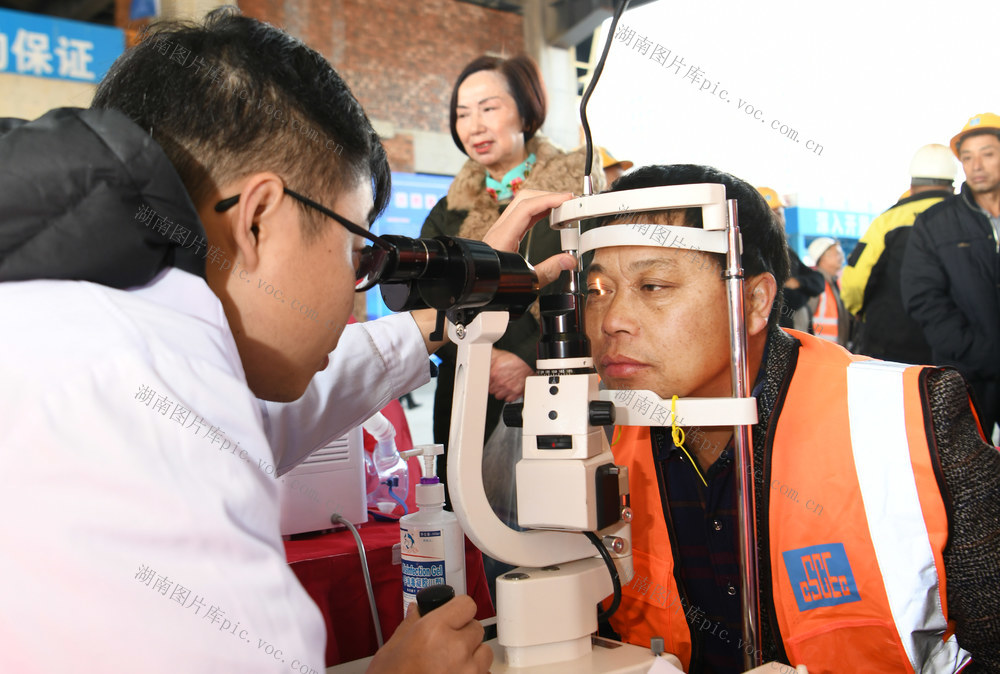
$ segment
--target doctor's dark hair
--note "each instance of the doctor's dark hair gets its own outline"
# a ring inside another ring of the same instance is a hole
[[[208,14],[203,24],[175,21],[154,23],[138,45],[127,51],[113,65],[99,86],[91,107],[118,110],[151,134],[172,162],[197,208],[222,184],[261,171],[274,171],[289,187],[325,204],[332,204],[339,192],[355,188],[363,179],[372,181],[374,204],[369,223],[387,206],[390,190],[390,174],[386,154],[371,123],[341,77],[319,53],[275,27],[241,15],[235,7],[223,7]],[[307,241],[334,223],[302,206],[304,231]]]
[[[458,149],[468,155],[456,129],[457,120],[458,92],[463,82],[474,73],[482,71],[495,71],[503,78],[514,101],[523,124],[523,136],[525,144],[533,137],[545,121],[547,102],[544,84],[537,66],[531,58],[525,55],[520,55],[510,58],[503,58],[483,55],[470,63],[462,70],[455,83],[450,100],[450,128],[452,137]]]
[[[790,273],[790,266],[785,235],[782,227],[773,216],[767,203],[755,188],[741,179],[708,166],[685,164],[671,165],[654,165],[638,168],[619,178],[613,183],[609,191],[614,192],[651,187],[705,183],[717,183],[725,185],[727,199],[737,199],[737,214],[743,249],[741,258],[745,279],[767,272],[774,276],[777,286],[777,293],[768,321],[769,329],[777,324],[782,303],[782,288]],[[687,208],[685,212],[685,226],[703,228],[701,208]],[[596,225],[600,226],[622,219],[620,215],[597,219]],[[724,268],[724,255],[712,254]]]

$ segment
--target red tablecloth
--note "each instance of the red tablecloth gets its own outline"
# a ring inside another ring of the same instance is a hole
[[[348,530],[285,542],[286,556],[291,567],[323,615],[327,630],[326,667],[373,655],[377,644],[357,548],[353,537]],[[363,525],[358,528],[365,548],[384,639],[388,640],[403,618],[402,580],[401,565],[392,563],[392,547],[400,542],[398,522],[382,522]],[[488,589],[480,552],[466,538],[466,566],[467,592],[478,604],[477,620],[495,615]]]
[[[284,542],[287,561],[323,615],[327,630],[326,667],[373,655],[378,646],[356,543],[350,531],[342,531]],[[389,639],[403,618],[402,580],[401,565],[392,563],[392,547],[400,542],[398,522],[371,522],[358,528],[365,548],[384,640]],[[478,604],[477,620],[495,615],[489,592],[480,552],[466,538],[466,564],[467,592]],[[412,448],[412,440],[403,408],[396,400],[381,411],[395,427],[397,450],[404,451]],[[412,457],[408,463],[415,484],[420,475],[419,460]],[[411,513],[415,508],[413,490],[409,490],[406,500]],[[368,447],[373,444],[366,433]],[[397,508],[396,515],[402,514],[402,508]]]

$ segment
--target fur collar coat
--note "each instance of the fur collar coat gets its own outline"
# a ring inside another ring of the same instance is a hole
[[[447,209],[453,211],[468,211],[455,236],[480,240],[499,217],[500,207],[485,190],[486,167],[470,159],[457,174],[447,193]],[[526,152],[535,154],[536,162],[522,188],[559,192],[573,192],[579,194],[582,190],[582,180],[585,161],[585,147],[568,153],[560,149],[539,132],[526,143]],[[595,153],[592,173],[595,192],[603,190],[605,183],[600,157]]]

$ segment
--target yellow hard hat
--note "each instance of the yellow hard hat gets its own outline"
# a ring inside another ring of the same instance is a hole
[[[620,161],[615,159],[604,147],[598,147],[602,161],[602,166],[603,170],[619,164],[623,171],[626,171],[634,165],[632,161],[624,160]]]
[[[757,187],[758,192],[763,196],[768,205],[773,211],[783,207],[783,203],[778,194],[774,189],[767,187]]]
[[[960,157],[958,148],[959,144],[966,134],[972,131],[983,129],[991,130],[996,132],[1000,138],[1000,116],[992,113],[983,113],[971,117],[963,129],[951,139],[951,148],[956,157]]]

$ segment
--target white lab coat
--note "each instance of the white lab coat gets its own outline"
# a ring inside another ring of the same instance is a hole
[[[407,314],[347,328],[325,371],[317,374],[303,398],[288,404],[261,403],[251,394],[222,306],[203,280],[171,267],[145,287],[122,291],[87,282],[41,280],[0,284],[0,648],[1,672],[323,672],[325,635],[321,615],[286,564],[280,536],[276,476],[389,401],[429,380],[427,357],[418,328]]]

